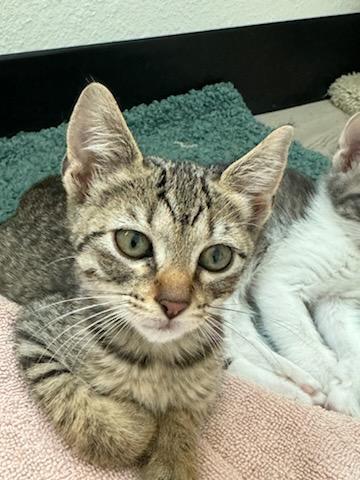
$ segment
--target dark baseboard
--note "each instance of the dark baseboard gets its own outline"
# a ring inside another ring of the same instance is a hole
[[[114,92],[123,108],[185,92],[190,89],[221,81],[232,81],[255,114],[319,100],[325,97],[330,83],[341,74],[360,70],[360,14],[353,14],[212,31],[122,42],[14,55],[0,56],[0,136],[13,134],[21,130],[29,131],[56,125],[67,119],[78,94],[88,81],[94,79],[104,83]]]

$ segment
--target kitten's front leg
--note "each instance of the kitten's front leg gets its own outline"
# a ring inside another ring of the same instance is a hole
[[[320,382],[325,392],[328,390],[329,383],[333,378],[337,363],[336,356],[324,343],[305,304],[297,293],[288,288],[286,284],[265,276],[258,281],[254,290],[255,298],[261,313],[264,329],[275,344],[280,354],[310,374]]]
[[[314,390],[313,380],[309,386],[308,373],[303,372],[302,379],[302,383],[298,384],[289,377],[285,377],[275,372],[258,366],[250,362],[244,358],[238,358],[231,363],[228,369],[229,373],[256,384],[263,387],[269,391],[277,393],[306,405],[324,405],[326,398],[319,389]],[[291,375],[295,370],[292,369]],[[295,374],[299,380],[298,374]],[[304,383],[306,380],[308,383]]]
[[[158,431],[158,435],[152,450],[150,459],[147,464],[143,467],[142,474],[144,480],[197,480],[197,456],[196,456],[199,426],[192,415],[188,411],[171,409],[159,417]]]
[[[360,308],[355,300],[332,297],[324,299],[317,304],[314,309],[314,318],[321,334],[325,339],[328,344],[336,353],[338,357],[338,363],[335,373],[335,377],[330,382],[327,404],[327,408],[358,417],[360,416],[360,381],[359,377],[360,367]]]
[[[226,309],[223,317],[226,327],[226,355],[232,360],[228,369],[230,373],[288,397],[306,404],[323,405],[326,399],[321,389],[321,384],[308,373],[275,352],[265,342],[255,327],[252,319],[253,313],[246,301],[238,303],[238,298],[233,298]]]

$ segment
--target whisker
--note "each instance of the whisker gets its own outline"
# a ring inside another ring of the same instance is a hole
[[[70,259],[74,259],[77,257],[75,256],[68,256],[66,257],[62,257],[54,260],[48,263],[47,266],[49,266],[56,263]]]
[[[206,354],[204,345],[202,341],[201,340],[201,333],[202,333],[201,329],[203,325],[201,325],[199,329],[196,330],[197,336],[199,343],[200,344],[201,344],[203,354],[203,358],[205,358]]]
[[[92,324],[85,328],[81,333],[88,331],[85,336],[81,337],[75,344],[76,346],[80,341],[84,341],[88,336],[89,338],[86,343],[83,344],[74,360],[74,366],[80,360],[81,356],[86,349],[86,348],[92,340],[97,341],[97,335],[93,331],[94,327],[110,319],[110,325],[112,322],[116,323],[117,319],[117,312],[111,312],[110,314],[97,320]],[[108,332],[104,332],[100,337],[101,340]]]
[[[212,325],[206,323],[200,327],[201,331],[201,332],[205,337],[205,339],[209,342],[212,354],[213,353],[214,354],[218,344],[215,342],[220,339],[221,341],[221,335],[213,329]],[[214,338],[213,334],[215,334],[218,338]],[[205,349],[204,351],[204,357],[205,355]]]
[[[59,305],[65,303],[74,301],[93,300],[91,299],[96,300],[105,298],[121,296],[128,295],[126,294],[102,294],[98,295],[92,296],[74,297],[69,299],[65,299],[60,301],[54,302],[50,304],[45,305],[36,310],[33,310],[36,312],[44,310],[53,306]]]
[[[55,338],[47,347],[48,349],[58,340],[65,334],[70,330],[85,322],[102,314],[104,314],[114,309],[114,307],[109,308],[111,309],[102,310],[90,316],[80,320],[74,324],[69,325],[69,326],[58,335]],[[56,350],[52,356],[50,361],[52,361],[57,354],[64,346],[67,342],[65,342],[65,344],[60,345],[60,347]]]
[[[93,304],[83,307],[79,309],[72,310],[61,315],[56,317],[49,322],[45,323],[40,330],[36,331],[38,335],[44,331],[45,330],[49,329],[50,326],[61,320],[71,316],[82,311],[88,310],[102,306],[108,305],[112,303],[113,302],[103,302],[101,303]],[[35,314],[34,312],[35,316],[39,316]],[[38,317],[41,318],[43,317]]]
[[[224,320],[224,325],[230,330],[235,333],[243,340],[265,360],[271,367],[276,368],[280,371],[282,371],[281,365],[279,361],[278,361],[276,357],[276,353],[272,351],[270,347],[261,339],[258,340],[263,342],[263,346],[266,350],[267,355],[254,343],[250,341],[250,339],[245,336],[240,332],[232,325],[225,321]]]
[[[226,311],[233,312],[241,314],[248,314],[249,312],[245,310],[233,309],[227,307],[219,306],[215,306],[208,304],[204,305],[209,308],[212,308],[217,309],[222,311]]]
[[[75,347],[80,341],[85,339],[85,337],[81,337],[84,333],[89,332],[95,326],[103,321],[102,317],[93,322],[81,329],[68,339],[67,344],[68,342],[68,349],[64,352],[64,356],[68,352],[70,348],[74,349]],[[115,306],[108,309],[101,312],[101,313],[105,313],[109,311],[115,311],[117,307]],[[80,339],[75,341],[77,342],[71,342],[77,337]],[[81,325],[79,324],[83,322],[79,322],[75,325]],[[91,317],[88,317],[87,320],[91,320]]]
[[[313,344],[305,341],[304,335],[302,335],[302,332],[294,330],[292,327],[282,322],[277,321],[279,320],[274,320],[274,323],[276,323],[282,327],[286,329],[291,333],[295,335],[302,343],[308,346],[313,346]],[[233,312],[241,314],[248,314],[249,312],[243,310],[227,308],[228,307],[217,306],[207,305],[208,307],[217,309],[225,311]],[[225,318],[224,321],[226,320]]]
[[[129,328],[128,322],[124,319],[120,317],[118,312],[115,312],[115,316],[114,320],[111,320],[106,332],[105,331],[103,335],[101,335],[101,340],[103,340],[105,336],[110,336],[116,330],[115,336],[118,336],[121,332],[127,328]],[[105,352],[107,355],[109,347],[112,340],[110,338],[107,345],[105,348]],[[116,331],[117,326],[118,327],[120,327],[118,331]]]
[[[311,347],[317,346],[317,342],[312,342],[310,341],[310,337],[305,333],[307,332],[300,332],[300,330],[296,331],[292,327],[288,325],[283,322],[279,322],[278,320],[273,320],[273,322],[283,328],[297,337],[297,339],[305,345]],[[276,338],[272,339],[275,343],[276,345]]]

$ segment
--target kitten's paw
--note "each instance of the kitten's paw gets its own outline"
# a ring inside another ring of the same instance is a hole
[[[199,480],[194,469],[191,465],[181,465],[177,464],[169,465],[165,464],[158,460],[153,458],[147,465],[143,467],[141,472],[143,480]],[[174,458],[174,462],[176,461]]]
[[[140,477],[144,480],[172,480],[172,472],[170,468],[169,467],[161,466],[157,465],[157,466],[152,465],[144,468],[143,467],[142,473],[142,477]]]
[[[286,397],[305,405],[314,405],[311,397],[294,384],[290,382],[284,381],[285,382],[280,382],[275,386],[273,390],[278,393]]]
[[[329,386],[332,380],[334,379],[337,365],[336,361],[331,357],[328,362],[326,362],[319,360],[317,363],[315,359],[312,363],[301,364],[303,375],[307,375],[307,380],[303,382],[300,382],[300,385],[308,385],[312,387],[315,392],[319,390],[328,395],[329,390]]]
[[[336,383],[332,382],[332,385],[326,401],[325,408],[342,413],[355,417],[360,417],[360,400],[356,394],[352,389],[352,385],[349,383]]]
[[[324,405],[326,398],[321,389],[320,384],[309,375],[285,359],[281,358],[283,362],[277,371],[272,371],[259,367],[241,359],[238,359],[231,363],[228,369],[228,372],[241,378],[246,379],[253,383],[263,386],[268,390],[277,393],[306,405]]]
[[[278,383],[274,390],[283,395],[287,397],[295,400],[305,405],[313,406],[318,405],[323,406],[326,400],[326,396],[319,390],[315,390],[308,385],[303,385],[299,386],[288,380],[283,381]]]
[[[301,384],[300,387],[311,399],[311,401],[312,405],[323,406],[325,405],[327,399],[326,395],[322,392],[320,385],[318,388],[314,388],[314,385],[305,384]]]
[[[321,383],[317,380],[310,374],[293,364],[289,362],[286,364],[286,368],[283,375],[285,379],[292,383],[299,389],[306,394],[306,395],[310,400],[307,404],[318,405],[324,405],[326,400]]]

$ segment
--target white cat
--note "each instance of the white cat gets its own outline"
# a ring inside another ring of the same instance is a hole
[[[299,175],[289,172],[285,176],[274,206],[274,211],[260,239],[257,254],[248,266],[247,280],[226,304],[227,341],[228,355],[231,359],[230,372],[258,383],[270,389],[307,403],[317,404],[354,416],[360,416],[360,112],[349,120],[342,133],[330,172],[321,179],[316,187]],[[258,328],[253,325],[254,311],[249,304],[255,304],[261,318]],[[264,336],[269,339],[274,349],[264,340]]]

